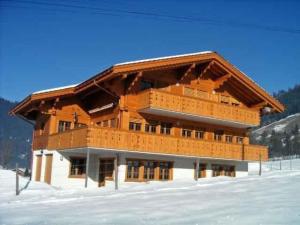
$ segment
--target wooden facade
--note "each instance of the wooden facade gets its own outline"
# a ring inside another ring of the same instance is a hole
[[[12,110],[10,114],[19,115],[26,119],[35,121],[35,126],[33,144],[33,150],[60,150],[82,148],[107,149],[122,151],[173,155],[187,157],[226,159],[244,161],[261,160],[268,160],[268,149],[263,146],[249,145],[248,129],[259,125],[261,115],[267,112],[282,112],[284,107],[250,79],[215,52],[202,53],[133,62],[115,65],[78,85],[52,90],[47,90],[32,94],[25,99]]]

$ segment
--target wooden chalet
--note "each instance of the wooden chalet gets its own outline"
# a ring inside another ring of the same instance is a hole
[[[34,180],[46,182],[55,186],[70,187],[104,186],[108,182],[114,182],[116,188],[125,181],[136,181],[194,179],[217,176],[244,176],[248,174],[248,161],[268,160],[268,147],[249,144],[249,129],[259,125],[261,116],[267,113],[275,113],[284,111],[284,106],[247,76],[215,52],[200,52],[198,53],[134,61],[115,65],[79,84],[36,92],[30,95],[12,109],[11,114],[18,116],[34,124],[32,151],[33,156],[32,173]]]

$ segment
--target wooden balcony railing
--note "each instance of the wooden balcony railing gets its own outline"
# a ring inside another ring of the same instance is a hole
[[[182,113],[195,115],[196,116],[202,116],[228,121],[236,122],[249,125],[250,126],[258,126],[260,123],[260,116],[258,111],[248,109],[236,106],[233,106],[202,99],[194,97],[179,95],[174,94],[152,89],[149,89],[139,94],[139,109],[141,110],[150,108],[159,109]]]
[[[80,148],[89,147],[109,149],[124,150],[132,152],[141,152],[176,155],[202,157],[206,157],[224,159],[253,161],[261,159],[266,161],[268,158],[268,152],[267,147],[261,146],[235,144],[195,139],[154,134],[150,134],[142,132],[134,132],[110,128],[90,127],[71,130],[66,132],[54,134],[47,136],[39,136],[35,138],[33,146],[35,150],[39,149],[58,150]]]

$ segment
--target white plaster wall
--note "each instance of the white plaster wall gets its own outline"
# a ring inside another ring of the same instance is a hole
[[[173,174],[173,181],[185,179],[189,180],[194,179],[194,165],[195,159],[191,158],[184,158],[168,156],[146,154],[134,153],[130,153],[109,151],[93,150],[90,155],[90,161],[88,183],[88,188],[94,188],[98,187],[99,163],[99,158],[114,158],[118,152],[119,155],[118,180],[120,188],[125,181],[126,171],[126,159],[129,158],[139,159],[160,160],[171,161],[174,163]],[[85,178],[70,178],[69,175],[70,165],[69,156],[81,156],[86,157],[86,153],[74,153],[63,151],[50,151],[44,150],[43,153],[42,164],[41,179],[42,183],[44,181],[45,163],[45,154],[49,153],[53,154],[52,170],[51,185],[63,188],[85,188]],[[234,165],[236,168],[236,177],[248,176],[248,163],[236,161],[222,160],[198,159],[200,163],[206,163],[207,166],[206,177],[212,177],[211,163],[212,164]],[[34,152],[32,174],[34,181],[36,169],[36,155],[41,153],[39,151]],[[109,186],[114,185],[114,183],[109,181],[105,184]]]
[[[70,164],[69,157],[72,156],[86,156],[86,154],[82,154],[66,153],[58,151],[53,151],[52,175],[51,185],[52,184],[53,186],[67,188],[67,187],[80,188],[84,188],[85,186],[85,177],[79,178],[73,178],[69,177],[70,169]],[[94,187],[92,188],[98,187],[98,178],[99,164],[97,158],[97,156],[91,153],[90,158],[89,173],[88,182],[88,186],[89,188]]]

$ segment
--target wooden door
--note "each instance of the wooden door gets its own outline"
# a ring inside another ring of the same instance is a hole
[[[206,177],[206,164],[200,164],[199,167],[199,171],[200,169],[199,173],[199,177],[202,178]]]
[[[47,154],[46,157],[46,165],[45,169],[44,180],[46,183],[51,184],[51,179],[52,169],[52,165],[53,155],[51,154]]]
[[[42,159],[42,155],[36,155],[36,170],[35,177],[35,181],[40,181],[41,177],[41,173]]]
[[[108,180],[113,180],[114,164],[114,159],[100,159],[99,174],[99,186],[105,186],[105,181]]]

